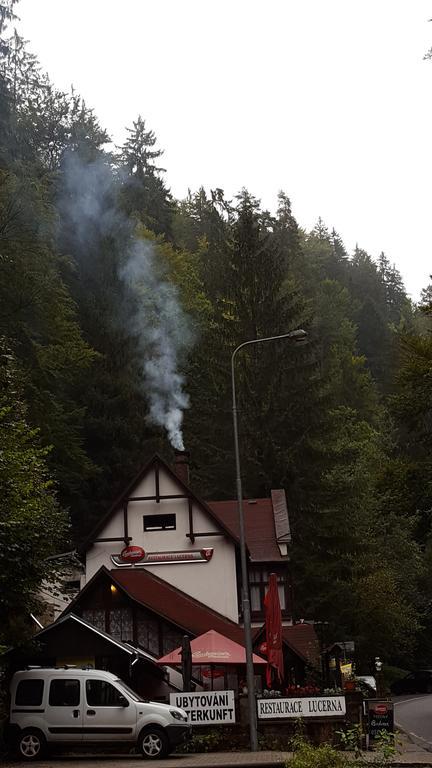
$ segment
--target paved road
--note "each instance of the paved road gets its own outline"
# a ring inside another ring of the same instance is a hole
[[[255,753],[238,752],[234,753],[209,753],[184,755],[172,754],[166,759],[154,761],[144,761],[141,756],[128,754],[104,756],[98,755],[56,755],[50,760],[42,760],[35,763],[35,768],[149,768],[152,764],[160,768],[283,768],[284,763],[291,757],[292,753],[263,751]],[[2,768],[28,768],[28,762],[0,762]]]
[[[403,730],[407,732],[424,748],[432,751],[432,694],[427,695],[406,695],[394,697],[395,711],[395,721]]]
[[[174,754],[164,760],[154,761],[155,768],[283,768],[289,764],[292,754],[287,752],[279,752],[261,751],[263,752],[212,753],[181,755]],[[35,764],[35,768],[141,768],[150,767],[152,763],[144,760],[139,756],[127,754],[106,756],[98,755],[76,755],[58,755],[49,760],[44,760]],[[432,752],[418,750],[416,746],[403,737],[400,744],[402,753],[397,755],[394,762],[389,764],[389,768],[404,768],[408,765],[415,766],[428,766],[432,768]],[[0,755],[0,763],[3,768],[28,768],[28,762],[3,762]],[[374,752],[363,753],[363,759],[367,762],[374,762],[375,757]]]

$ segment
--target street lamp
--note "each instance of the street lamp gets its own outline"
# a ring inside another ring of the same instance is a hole
[[[250,735],[250,751],[257,751],[258,747],[253,663],[251,625],[251,618],[247,571],[245,531],[242,498],[242,489],[239,446],[235,377],[235,358],[237,353],[246,346],[254,344],[274,341],[287,338],[297,344],[305,343],[307,333],[302,328],[281,335],[250,340],[241,344],[234,350],[231,360],[232,394],[232,401],[236,472],[236,482],[240,539],[241,568],[242,578],[242,602],[244,626],[246,658],[248,707]]]

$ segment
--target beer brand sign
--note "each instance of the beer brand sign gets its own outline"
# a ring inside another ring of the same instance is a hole
[[[117,567],[138,567],[150,565],[162,565],[180,563],[209,562],[213,555],[213,548],[203,548],[199,550],[164,552],[145,552],[141,547],[135,546],[128,546],[122,550],[120,554],[111,555],[111,561]]]
[[[145,552],[143,548],[139,546],[133,545],[129,545],[122,550],[120,554],[120,559],[124,562],[137,562],[142,561],[145,557]]]
[[[273,699],[257,699],[258,719],[275,719],[323,717],[343,717],[346,713],[346,704],[344,696],[322,696],[318,697],[281,698]]]

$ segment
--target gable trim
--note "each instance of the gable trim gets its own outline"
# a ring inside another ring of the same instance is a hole
[[[84,555],[97,539],[98,534],[109,521],[114,514],[127,505],[128,498],[133,490],[151,470],[154,465],[157,479],[155,496],[150,498],[164,499],[159,492],[159,468],[163,467],[171,479],[178,484],[184,492],[183,494],[168,494],[165,498],[185,498],[195,502],[222,530],[222,535],[225,535],[237,545],[240,543],[238,538],[218,517],[205,502],[198,497],[178,476],[170,466],[156,453],[141,469],[121,494],[113,503],[105,514],[101,518],[77,550]],[[130,540],[127,529],[127,517],[124,513],[124,537],[115,537],[116,541],[124,541],[127,546]],[[137,497],[137,500],[144,499],[148,497]]]
[[[141,600],[131,595],[125,586],[115,578],[114,574],[104,566],[99,569],[65,609],[57,621],[63,618],[66,618],[69,613],[73,613],[73,609],[77,604],[81,598],[93,585],[99,578],[106,577],[124,595],[132,602],[157,616],[186,633],[194,635],[195,633],[191,628],[180,623],[169,616],[161,610],[156,610]],[[151,573],[151,579],[165,586],[170,590],[206,612],[210,621],[213,616],[218,620],[223,622],[228,627],[238,630],[240,626],[231,620],[215,611],[189,595],[185,593]]]

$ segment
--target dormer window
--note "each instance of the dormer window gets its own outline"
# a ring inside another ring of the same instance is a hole
[[[143,515],[143,523],[144,531],[149,532],[153,531],[172,530],[176,529],[176,514],[158,514],[156,515]]]

